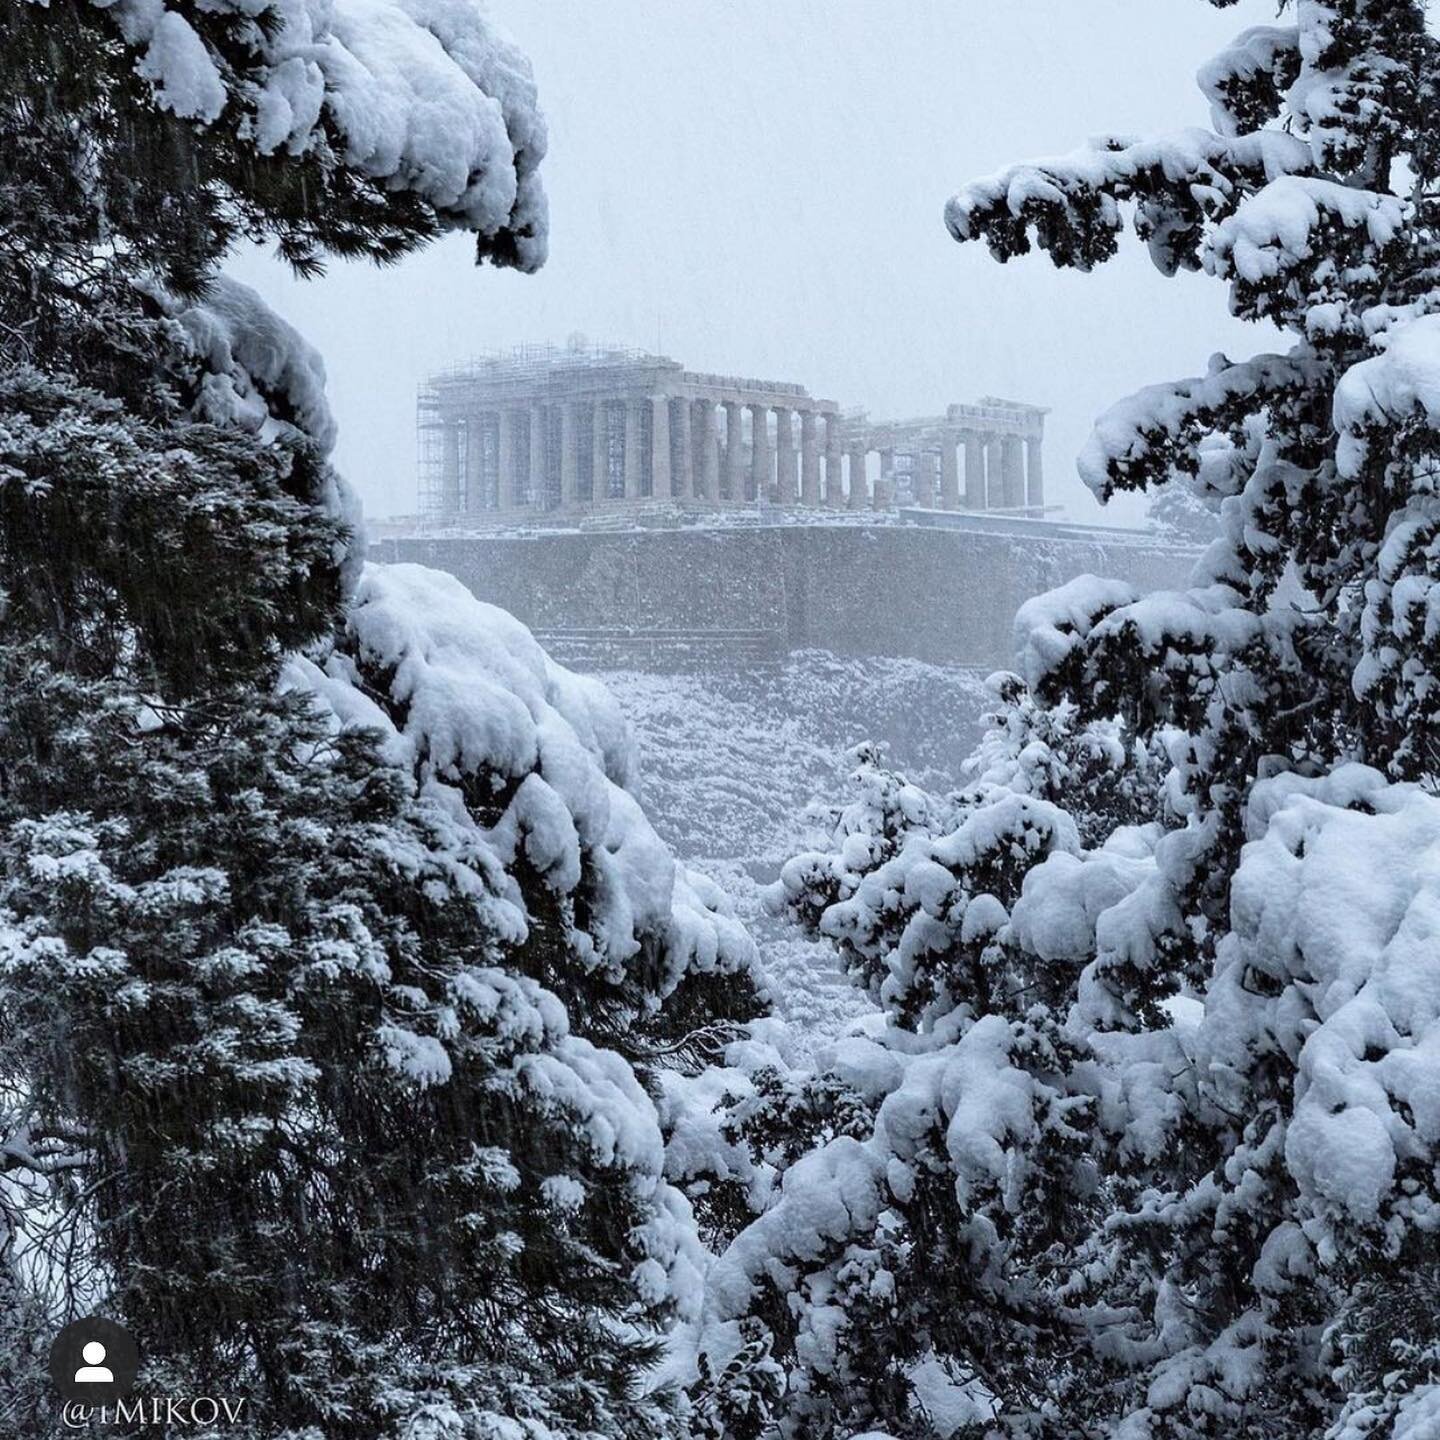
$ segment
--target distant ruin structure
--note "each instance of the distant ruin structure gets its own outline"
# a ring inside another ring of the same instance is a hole
[[[950,407],[942,417],[874,423],[864,414],[841,414],[833,401],[813,398],[802,384],[689,371],[672,359],[632,349],[593,346],[577,340],[566,347],[530,346],[484,356],[428,379],[418,397],[421,517],[442,525],[522,522],[665,505],[726,510],[760,502],[788,508],[888,509],[901,501],[923,508],[1009,511],[1037,515],[1044,510],[1042,456],[1044,408],[995,399]]]
[[[920,509],[995,511],[1038,517],[1044,513],[1043,445],[1045,408],[987,396],[975,404],[951,404],[943,416],[888,422],[866,422],[857,427],[856,452],[879,453],[880,466],[872,496],[874,508],[885,509],[902,500]]]

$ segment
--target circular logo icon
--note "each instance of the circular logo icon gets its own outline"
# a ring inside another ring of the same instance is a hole
[[[71,1322],[61,1330],[52,1343],[49,1360],[49,1370],[62,1399],[67,1402],[86,1402],[98,1406],[129,1395],[134,1386],[140,1362],[138,1347],[129,1333],[116,1323],[99,1316],[92,1316]]]

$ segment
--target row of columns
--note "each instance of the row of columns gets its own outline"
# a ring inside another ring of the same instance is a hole
[[[921,437],[904,444],[879,446],[880,475],[875,482],[877,509],[893,504],[897,476],[896,449],[910,454],[913,501],[919,508],[954,510],[1040,509],[1044,504],[1042,437],[1013,434],[998,435],[965,430]],[[859,453],[871,448],[866,441],[857,442],[851,468],[860,463]]]
[[[746,501],[762,495],[781,505],[889,508],[894,502],[895,448],[880,448],[880,473],[872,485],[868,475],[869,438],[832,413],[799,407],[662,395],[640,399],[498,408],[468,424],[462,462],[460,424],[447,421],[442,434],[442,510],[460,512],[463,470],[466,511],[643,497]],[[958,431],[917,441],[910,450],[915,504],[925,508],[981,510],[1043,506],[1043,480],[1040,438]],[[748,470],[744,410],[750,410]],[[558,467],[550,464],[552,442],[559,448]],[[591,426],[587,445],[581,447],[586,418]],[[550,422],[558,408],[558,434]],[[769,416],[777,417],[772,441]]]

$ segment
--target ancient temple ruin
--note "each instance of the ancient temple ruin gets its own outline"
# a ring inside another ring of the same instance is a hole
[[[440,524],[503,522],[632,510],[657,504],[725,510],[758,503],[797,508],[889,509],[898,502],[927,508],[1043,513],[1043,408],[999,400],[951,406],[942,417],[876,423],[863,413],[841,414],[833,401],[813,398],[801,384],[695,372],[664,356],[573,341],[568,347],[531,346],[485,356],[430,378],[418,397],[421,515]]]
[[[1038,516],[1044,513],[1043,435],[1045,408],[989,397],[975,404],[951,404],[943,416],[888,422],[865,422],[857,427],[856,451],[879,455],[879,471],[871,488],[871,501],[879,509],[903,500],[922,509],[1001,511]]]

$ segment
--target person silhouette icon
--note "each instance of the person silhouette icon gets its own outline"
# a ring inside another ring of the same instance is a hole
[[[93,1406],[128,1396],[133,1393],[141,1363],[139,1349],[134,1337],[120,1324],[100,1314],[76,1318],[59,1330],[51,1344],[47,1369],[62,1402]],[[8,1434],[8,1427],[0,1423],[0,1435]]]
[[[82,1357],[86,1363],[74,1373],[74,1383],[99,1383],[108,1384],[114,1382],[114,1376],[111,1370],[102,1364],[106,1357],[106,1347],[98,1341],[91,1341],[83,1346]]]

